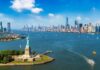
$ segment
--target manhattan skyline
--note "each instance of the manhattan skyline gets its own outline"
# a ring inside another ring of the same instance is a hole
[[[100,1],[98,0],[69,0],[71,1],[67,0],[43,0],[45,1],[41,0],[0,0],[0,21],[2,21],[5,26],[5,23],[10,22],[11,22],[13,30],[14,29],[19,29],[23,27],[23,25],[30,25],[28,26],[35,25],[33,26],[43,25],[47,26],[54,25],[64,25],[66,22],[66,17],[70,18],[69,19],[69,24],[72,25],[73,25],[75,20],[77,20],[82,23],[85,24],[89,23],[90,22],[94,24],[95,25],[96,23],[100,23],[100,16],[97,14],[100,14],[100,7],[99,5]]]

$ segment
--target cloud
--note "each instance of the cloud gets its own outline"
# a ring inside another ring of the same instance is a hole
[[[85,17],[86,22],[87,21],[90,21],[90,18],[89,17]]]
[[[50,26],[55,25],[55,26],[59,25],[63,25],[61,24],[65,25],[65,17],[62,15],[57,14],[53,17],[51,18],[48,16],[43,16],[35,15],[35,17],[32,13],[32,15],[24,15],[27,17],[23,17],[23,16],[19,18],[16,19],[15,17],[11,16],[1,13],[0,14],[0,19],[3,23],[4,27],[5,27],[8,25],[5,23],[10,22],[11,22],[11,25],[12,29],[22,29],[24,24],[25,25],[32,26],[30,25],[36,26],[40,26],[38,25],[43,26]],[[23,20],[24,20],[24,21],[23,22]],[[61,21],[58,21],[59,20]]]
[[[56,16],[52,13],[49,13],[48,15],[49,17],[53,17]]]
[[[13,0],[11,1],[12,5],[10,7],[16,11],[19,12],[21,12],[25,10],[31,11],[33,13],[39,13],[44,10],[41,8],[37,8],[35,4],[36,3],[35,0]]]
[[[97,20],[96,23],[99,24],[100,24],[100,20]]]
[[[0,13],[0,21],[2,21],[4,27],[7,27],[7,23],[10,22],[11,22],[11,26],[14,27],[15,27],[17,26],[13,23],[15,22],[13,17],[12,19],[10,16],[9,16],[2,13]]]
[[[41,8],[33,8],[30,10],[34,13],[39,13],[44,10]]]
[[[76,20],[81,21],[82,20],[81,16],[78,16],[77,15]]]
[[[12,19],[8,16],[2,13],[0,13],[0,20],[4,22],[14,21],[12,20],[14,19]]]
[[[40,16],[38,15],[36,16],[32,15],[34,16],[25,17],[21,19],[18,19],[21,21],[15,21],[17,22],[21,25],[17,27],[20,28],[22,28],[24,24],[25,25],[32,26],[30,25],[37,26],[51,26],[56,25],[54,26],[61,25],[65,25],[65,17],[61,15],[55,15],[55,16],[51,18],[48,16],[43,17],[45,16]],[[26,19],[25,20],[25,21],[22,20]],[[58,21],[59,20],[61,21]]]

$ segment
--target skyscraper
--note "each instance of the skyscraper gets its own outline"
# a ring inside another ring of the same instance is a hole
[[[68,16],[66,19],[66,30],[69,31],[70,29],[69,21],[68,20]]]
[[[11,30],[11,23],[9,21],[7,24],[7,30],[10,34]]]
[[[99,32],[99,29],[98,22],[95,27],[96,32]]]
[[[75,27],[78,28],[78,22],[79,21],[75,20]]]
[[[83,28],[82,29],[83,25],[81,22],[79,25],[79,32],[80,32],[84,31],[82,30]]]
[[[3,29],[2,22],[0,22],[0,32],[3,32]]]

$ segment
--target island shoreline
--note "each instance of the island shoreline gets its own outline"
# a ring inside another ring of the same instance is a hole
[[[51,60],[43,62],[37,63],[33,64],[35,63],[5,63],[7,64],[0,63],[0,67],[3,66],[24,66],[37,65],[46,64],[51,62],[55,60],[53,57]]]

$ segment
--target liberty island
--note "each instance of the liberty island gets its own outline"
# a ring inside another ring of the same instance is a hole
[[[11,58],[12,60],[10,62],[2,63],[1,62],[0,66],[6,66],[19,65],[29,65],[38,64],[42,64],[50,62],[54,60],[54,58],[52,58],[46,55],[42,54],[34,54],[34,56],[31,52],[31,47],[29,45],[29,37],[26,38],[27,41],[25,49],[24,54],[18,55],[12,55]],[[9,55],[10,55],[10,54],[9,53]],[[3,58],[3,60],[4,60],[4,59]]]

